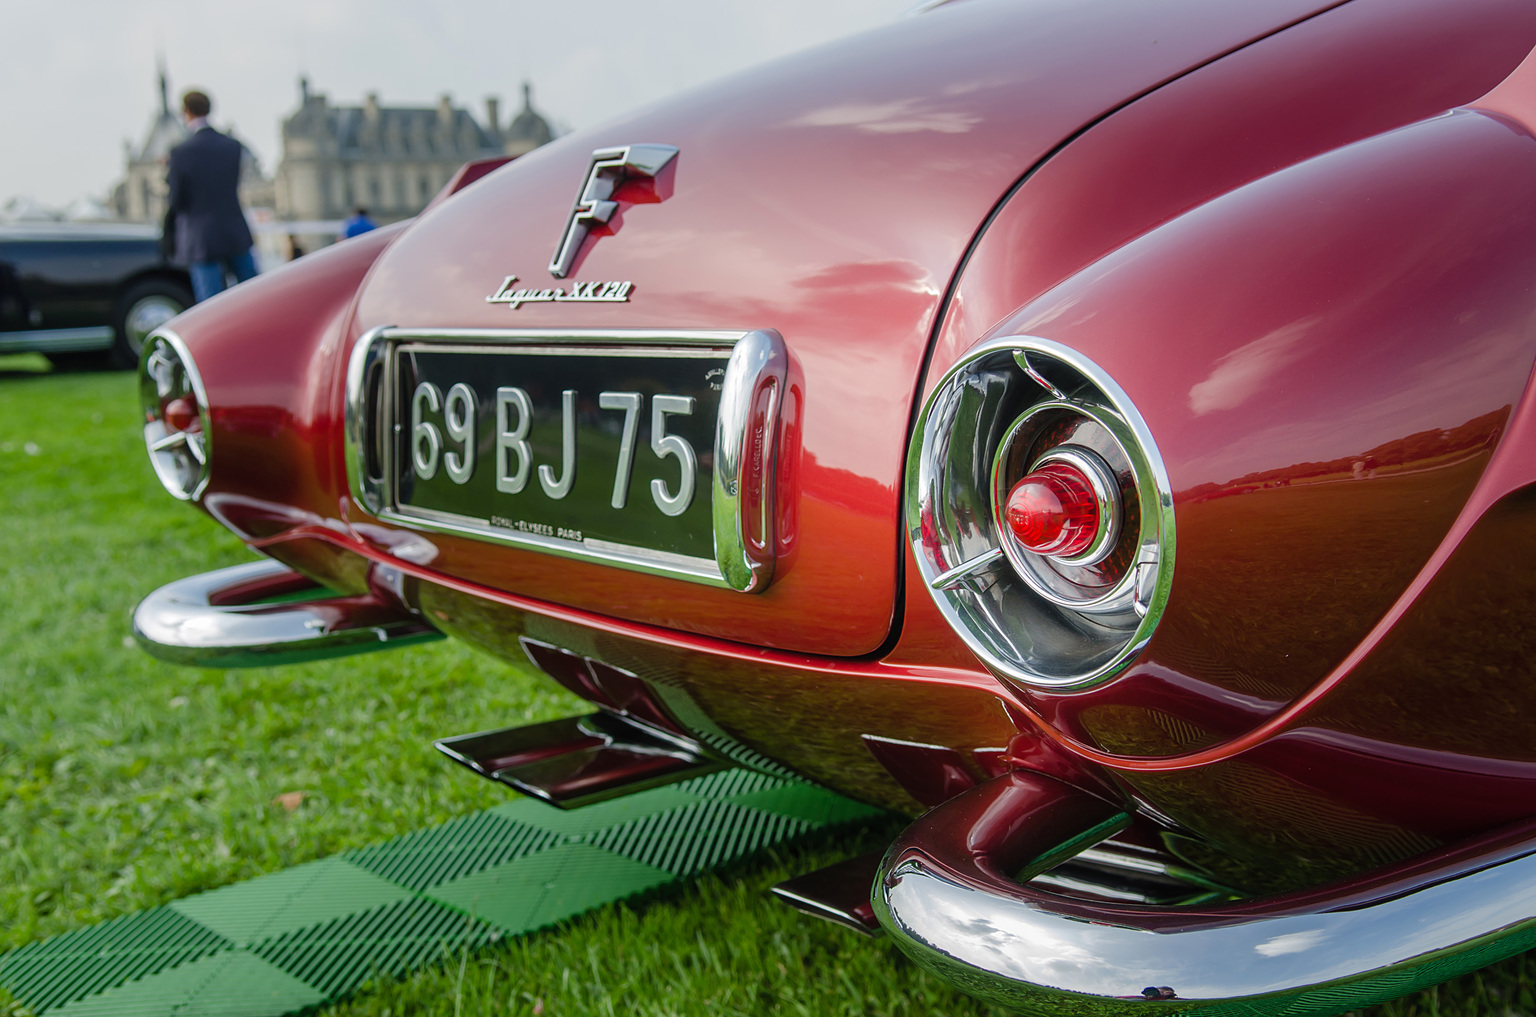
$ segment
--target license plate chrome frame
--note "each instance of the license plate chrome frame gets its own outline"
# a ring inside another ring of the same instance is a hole
[[[345,411],[345,458],[352,499],[359,508],[383,522],[416,531],[444,533],[743,592],[760,592],[772,582],[775,562],[777,485],[777,455],[789,361],[783,338],[773,331],[462,329],[385,328],[371,330],[356,341],[348,363]],[[400,347],[469,352],[496,346],[496,352],[563,353],[591,356],[623,356],[726,357],[714,432],[713,472],[708,491],[714,559],[586,537],[580,540],[503,528],[487,520],[400,503],[396,464],[405,407],[396,405],[396,373]]]

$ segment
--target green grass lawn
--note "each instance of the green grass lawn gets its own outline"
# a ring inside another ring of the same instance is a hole
[[[501,802],[505,792],[448,764],[430,747],[433,737],[570,714],[579,702],[542,679],[449,642],[329,662],[275,669],[204,671],[162,665],[131,645],[128,616],[140,596],[173,579],[250,559],[253,555],[215,523],[163,493],[144,457],[131,374],[50,374],[40,357],[0,357],[0,516],[9,528],[0,639],[0,950],[419,828]],[[778,880],[881,845],[893,831],[883,826],[826,837],[699,880],[680,893],[598,911],[546,933],[465,956],[397,983],[372,986],[330,1012],[350,1015],[669,1014],[917,1015],[995,1013],[916,969],[890,946],[796,914],[764,896]],[[1452,984],[1370,1011],[1380,1016],[1532,1013],[1536,969],[1524,955]],[[0,1017],[24,1013],[0,991]],[[304,798],[291,812],[275,799],[295,792]]]

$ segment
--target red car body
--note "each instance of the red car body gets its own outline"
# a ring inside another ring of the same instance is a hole
[[[1058,3],[958,0],[857,39],[805,53],[554,143],[443,195],[416,221],[339,244],[185,312],[168,327],[199,377],[196,418],[165,423],[167,399],[146,381],[152,443],[178,428],[195,432],[210,453],[201,489],[181,491],[263,553],[365,606],[544,667],[607,708],[651,721],[742,765],[783,766],[851,796],[914,815],[938,805],[886,858],[874,910],[914,955],[989,998],[1100,1013],[1164,977],[1107,948],[1094,982],[962,956],[898,914],[903,876],[1113,928],[1183,933],[1185,948],[1304,914],[1363,914],[1476,871],[1512,873],[1536,810],[1532,597],[1536,558],[1536,412],[1526,394],[1536,347],[1536,8],[1521,0],[1308,0]],[[417,525],[368,509],[348,460],[349,369],[360,341],[439,334],[487,342],[758,330],[783,338],[775,402],[755,433],[771,579],[752,593]],[[1081,681],[1039,680],[976,649],[932,585],[945,560],[916,500],[938,394],[982,348],[1024,349],[1008,337],[1034,337],[1083,369],[1145,435],[1150,497],[1168,501],[1150,618],[1104,670]],[[1520,948],[1532,912],[1386,957],[1217,990],[1190,974],[1156,1005],[1340,1009],[1452,973],[1422,959],[1461,942],[1476,963]],[[1125,814],[1126,842],[1151,845],[1247,902],[1179,908],[1004,887]],[[596,152],[644,143],[676,147],[665,168],[621,182],[563,280],[544,274]],[[626,301],[539,300],[538,290],[624,280]],[[512,275],[533,299],[489,301]]]

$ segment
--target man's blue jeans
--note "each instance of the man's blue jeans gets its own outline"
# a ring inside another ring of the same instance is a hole
[[[242,282],[254,277],[257,271],[252,251],[248,250],[223,261],[195,262],[190,264],[189,271],[195,302],[201,302],[221,292],[226,288],[228,275],[232,274],[237,282]]]

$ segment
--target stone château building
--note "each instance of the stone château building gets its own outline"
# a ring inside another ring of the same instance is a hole
[[[282,157],[274,179],[264,178],[253,156],[247,162],[240,187],[242,202],[257,222],[273,224],[259,230],[258,243],[274,233],[273,257],[285,257],[282,223],[304,224],[295,238],[305,250],[334,240],[334,224],[362,204],[380,224],[416,215],[465,161],[502,155],[522,155],[555,137],[549,122],[531,107],[531,86],[523,84],[523,107],[509,122],[501,123],[498,99],[488,97],[483,125],[444,95],[435,107],[383,107],[376,92],[368,95],[362,106],[332,106],[324,95],[311,92],[306,79],[300,79],[300,108],[282,123]],[[166,204],[166,166],[170,150],[187,136],[185,127],[172,104],[164,69],[159,72],[160,105],[139,143],[124,142],[125,174],[110,194],[109,208],[121,220],[138,222],[162,222]],[[324,232],[312,232],[318,224],[329,224]]]
[[[531,88],[525,83],[523,109],[505,125],[500,122],[497,98],[487,98],[484,125],[444,94],[435,107],[382,106],[377,93],[368,93],[362,106],[332,106],[324,95],[310,91],[307,80],[300,79],[301,107],[282,124],[283,157],[276,174],[276,212],[280,221],[324,221],[345,218],[357,206],[364,206],[380,224],[416,215],[464,162],[507,154],[520,155],[552,139],[553,132],[547,120],[531,108]]]

